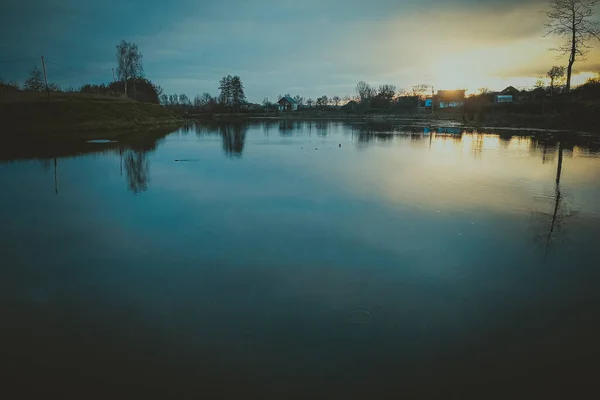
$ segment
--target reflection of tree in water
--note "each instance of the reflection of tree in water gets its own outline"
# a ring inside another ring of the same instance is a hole
[[[279,131],[281,135],[291,134],[295,128],[294,122],[290,120],[283,120],[279,121]]]
[[[543,242],[544,248],[544,257],[547,257],[549,251],[553,243],[555,243],[559,234],[564,228],[564,222],[569,218],[576,214],[567,203],[566,198],[561,189],[560,184],[562,174],[563,162],[564,140],[558,143],[558,159],[554,195],[551,200],[552,204],[552,209],[548,212],[539,212],[538,214],[541,218],[542,232],[536,235],[538,241]]]
[[[148,153],[147,151],[127,150],[123,156],[124,165],[127,177],[129,190],[136,194],[147,190],[150,178],[149,173],[149,166]]]
[[[219,128],[219,132],[222,137],[223,141],[223,149],[227,155],[233,155],[241,157],[243,153],[247,129],[248,129],[247,125],[242,123],[231,123],[229,124],[222,124]]]
[[[217,135],[221,136],[223,143],[223,149],[227,155],[241,156],[243,153],[246,135],[249,126],[247,122],[225,123],[217,121],[204,121],[193,126],[197,136],[212,135]],[[263,127],[271,126],[267,122]]]
[[[328,126],[329,125],[327,121],[317,121],[316,123],[315,121],[315,126],[317,133],[317,135],[322,136],[327,136]]]

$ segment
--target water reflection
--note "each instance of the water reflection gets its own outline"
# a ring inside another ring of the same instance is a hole
[[[244,151],[245,142],[249,124],[243,121],[237,122],[219,122],[213,121],[211,122],[200,122],[189,126],[195,130],[195,132],[198,137],[214,135],[219,135],[222,139],[222,147],[226,155],[230,156],[241,157]]]
[[[148,190],[148,185],[150,178],[150,168],[147,151],[141,151],[127,150],[123,156],[128,185],[129,190],[135,194]]]
[[[6,329],[0,330],[0,358],[37,381],[44,377],[57,382],[76,365],[95,381],[143,385],[154,380],[172,395],[173,386],[186,392],[191,384],[224,386],[243,375],[261,388],[231,398],[251,397],[278,381],[282,399],[291,387],[307,388],[305,398],[322,391],[325,380],[345,384],[352,397],[355,382],[369,381],[375,387],[390,388],[391,376],[407,377],[418,365],[425,386],[440,379],[452,384],[457,359],[470,370],[455,373],[469,384],[481,377],[497,383],[498,371],[523,377],[543,363],[530,354],[549,354],[548,368],[576,365],[574,353],[597,360],[599,270],[597,245],[600,195],[598,142],[592,138],[549,133],[454,131],[432,127],[321,121],[273,121],[234,123],[197,123],[183,128],[165,138],[113,144],[39,150],[32,162],[23,150],[0,151],[19,155],[0,164],[0,240],[3,244],[0,274],[0,309]],[[365,386],[365,398],[382,398]],[[485,374],[479,365],[499,367]]]

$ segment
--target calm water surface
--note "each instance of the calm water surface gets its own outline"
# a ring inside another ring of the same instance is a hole
[[[257,398],[399,398],[406,393],[432,396],[460,392],[515,394],[515,390],[573,390],[595,382],[600,348],[600,146],[595,139],[567,140],[545,133],[462,132],[458,130],[366,126],[337,122],[272,122],[250,124],[189,126],[154,142],[119,147],[119,143],[88,143],[70,151],[48,150],[40,158],[6,157],[0,164],[0,316],[0,359],[3,385],[18,385],[20,393],[59,393],[66,397]]]

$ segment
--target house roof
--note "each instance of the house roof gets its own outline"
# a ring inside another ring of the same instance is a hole
[[[296,104],[297,103],[296,100],[295,100],[289,96],[284,96],[277,102],[279,103],[283,102],[287,102],[292,104]]]
[[[508,86],[503,90],[499,93],[504,94],[511,94],[520,93],[518,89],[517,89],[512,86]]]

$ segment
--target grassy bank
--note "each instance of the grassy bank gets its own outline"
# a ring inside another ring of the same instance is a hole
[[[10,137],[38,137],[62,139],[79,138],[83,139],[96,138],[100,131],[103,139],[112,139],[134,131],[182,125],[185,121],[179,116],[170,110],[155,104],[145,103],[134,101],[127,98],[75,93],[52,93],[49,101],[45,93],[21,93],[15,94],[8,98],[0,98],[0,118],[3,124],[2,135]]]

